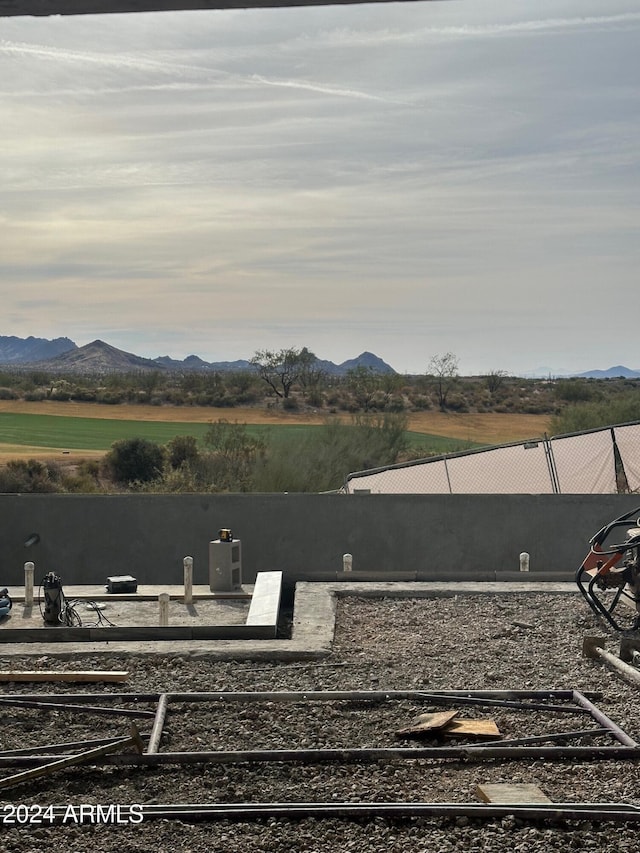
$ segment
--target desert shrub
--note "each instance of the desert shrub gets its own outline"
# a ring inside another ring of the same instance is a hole
[[[78,470],[82,473],[97,479],[100,474],[100,461],[96,459],[83,459],[78,466]]]
[[[144,483],[157,479],[162,476],[164,457],[163,449],[157,443],[143,438],[139,438],[123,439],[114,443],[105,458],[105,465],[112,479],[121,484]]]
[[[20,385],[24,384],[23,378],[18,375],[4,370],[0,370],[0,385],[4,387],[20,386]]]
[[[431,400],[428,396],[424,395],[417,395],[411,399],[411,403],[414,409],[421,411],[426,411],[432,409],[432,404]]]
[[[249,389],[238,392],[235,398],[238,405],[246,405],[254,403],[260,399],[262,395],[258,393],[255,389]]]
[[[72,393],[69,387],[58,387],[51,389],[50,398],[56,401],[69,402],[72,398]]]
[[[174,470],[183,467],[191,467],[199,460],[199,453],[197,445],[197,440],[194,436],[188,435],[177,435],[168,442],[167,447],[169,465]]]
[[[97,389],[95,401],[103,404],[116,405],[125,401],[125,395],[123,391],[103,389]]]
[[[256,466],[253,490],[265,492],[319,492],[332,490],[340,487],[348,473],[395,462],[407,448],[406,430],[407,420],[405,414],[385,413],[380,415],[366,414],[355,415],[350,425],[331,422],[322,427],[272,441],[266,453]]]
[[[306,400],[308,405],[315,408],[322,408],[324,404],[324,397],[322,391],[317,388],[312,388],[307,394]]]
[[[617,424],[631,422],[640,420],[640,396],[636,392],[628,393],[622,393],[619,397],[607,401],[588,403],[580,403],[568,406],[553,418],[551,424],[551,433],[558,434],[577,432]]]
[[[169,389],[164,393],[163,397],[166,402],[173,405],[179,406],[183,405],[187,402],[188,398],[181,389]]]
[[[0,491],[4,493],[50,493],[59,491],[61,487],[59,471],[56,466],[34,459],[25,460],[20,459],[9,461],[4,469],[0,469]]]
[[[204,466],[201,459],[197,464],[198,471],[186,466],[176,469],[170,469],[166,471],[163,478],[141,485],[139,490],[148,493],[170,493],[174,494],[185,493],[199,493],[215,491],[212,481],[207,478],[200,469]]]
[[[94,388],[79,387],[73,390],[73,399],[80,402],[95,402],[97,398],[97,394]]]
[[[211,424],[203,439],[208,452],[202,454],[198,466],[197,474],[208,486],[208,490],[242,492],[252,490],[255,466],[266,450],[265,441],[249,434],[245,425],[220,419]]]
[[[231,393],[225,393],[218,393],[209,395],[210,399],[209,405],[218,408],[232,408],[238,405],[239,400],[237,396]]]
[[[0,387],[0,400],[14,400],[19,399],[19,394],[13,390],[9,388],[5,387]]]
[[[19,472],[8,465],[0,467],[0,493],[7,494],[16,494],[28,491],[25,487],[25,478],[23,472]]]
[[[403,412],[405,408],[405,403],[403,397],[400,395],[391,395],[386,401],[384,405],[384,410],[388,412],[397,413]]]
[[[587,402],[596,399],[598,395],[594,384],[582,379],[569,379],[557,381],[554,387],[554,395],[557,400],[572,402]]]
[[[469,412],[467,401],[464,395],[459,393],[453,393],[448,396],[446,406],[449,410],[461,413]]]
[[[78,472],[74,474],[64,474],[61,478],[61,486],[63,491],[68,493],[83,494],[91,494],[103,492],[104,490],[96,480],[90,474]]]

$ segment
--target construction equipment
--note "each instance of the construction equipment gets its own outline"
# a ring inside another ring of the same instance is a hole
[[[62,586],[61,578],[53,572],[49,572],[42,581],[41,587],[44,592],[45,605],[44,610],[40,607],[44,622],[50,625],[55,625],[64,624],[63,616],[65,599]]]
[[[590,550],[576,574],[576,582],[581,593],[594,613],[605,620],[615,630],[620,632],[640,630],[640,506],[607,524],[590,539]],[[633,603],[634,609],[629,609],[628,624],[621,624],[616,609],[619,603],[626,600]],[[626,528],[626,538],[622,541],[615,541],[619,536],[620,528]]]

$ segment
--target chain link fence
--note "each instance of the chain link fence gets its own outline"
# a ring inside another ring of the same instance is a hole
[[[433,457],[349,474],[342,489],[343,493],[484,494],[599,494],[632,493],[640,491],[640,421],[582,432],[537,439]]]

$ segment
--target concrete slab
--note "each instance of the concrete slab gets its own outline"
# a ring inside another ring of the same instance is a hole
[[[258,573],[251,602],[246,620],[246,625],[255,625],[272,626],[275,634],[279,616],[283,575],[281,571]]]
[[[390,582],[370,583],[321,583],[303,582],[296,585],[291,639],[247,640],[210,640],[141,641],[134,644],[121,642],[52,643],[40,644],[2,643],[2,633],[0,628],[0,658],[45,654],[49,657],[72,658],[124,655],[167,655],[226,660],[244,659],[281,661],[320,659],[330,654],[334,633],[337,598],[345,596],[411,598],[449,597],[468,594],[525,594],[529,592],[544,592],[548,594],[578,594],[577,586],[572,583],[483,583],[479,582],[459,583],[394,583]]]
[[[167,584],[139,584],[136,593],[119,594],[107,593],[105,584],[93,585],[89,584],[81,585],[71,585],[63,584],[63,590],[66,598],[101,601],[132,601],[157,600],[158,594],[167,593],[172,600],[181,600],[184,596],[184,589],[183,585]],[[253,594],[254,585],[243,585],[242,590],[231,593],[211,592],[208,585],[193,585],[193,600],[209,600],[222,601],[229,600],[250,601]],[[11,586],[7,589],[14,602],[24,601],[24,586]],[[34,601],[38,600],[39,594],[37,585],[34,589]]]
[[[159,626],[159,608],[157,597],[134,600],[129,597],[111,596],[107,599],[97,600],[89,597],[67,598],[84,626],[106,626],[112,624],[118,627]],[[219,600],[199,599],[186,606],[178,597],[172,597],[169,602],[169,626],[240,625],[245,623],[250,607],[250,600]],[[8,616],[0,620],[0,643],[5,630],[18,628],[46,629],[37,600],[32,607],[26,607],[22,601],[15,602]]]

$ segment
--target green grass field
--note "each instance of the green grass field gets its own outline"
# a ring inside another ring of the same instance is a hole
[[[87,418],[0,412],[0,451],[3,445],[12,445],[81,451],[107,451],[116,440],[141,437],[164,445],[176,435],[192,435],[201,441],[209,428],[209,423],[191,423]],[[479,446],[456,439],[407,431],[407,436],[412,447],[422,449],[426,453],[444,453]],[[322,430],[323,426],[291,425],[249,425],[245,427],[249,434],[261,437],[267,442],[311,430]]]

